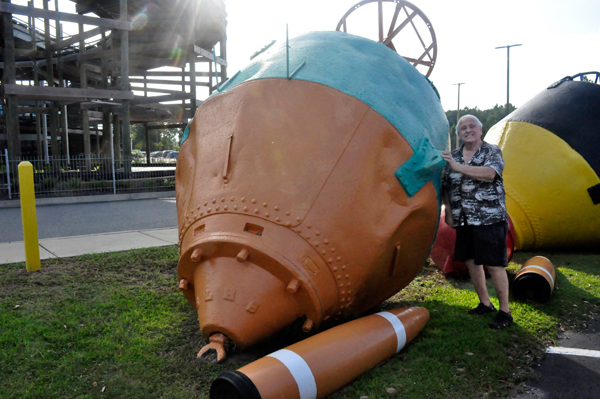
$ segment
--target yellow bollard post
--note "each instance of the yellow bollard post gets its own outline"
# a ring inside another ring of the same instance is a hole
[[[18,165],[19,183],[21,209],[26,263],[26,267],[28,272],[36,271],[40,270],[41,266],[39,248],[36,211],[34,183],[33,178],[33,166],[30,162],[24,161]]]

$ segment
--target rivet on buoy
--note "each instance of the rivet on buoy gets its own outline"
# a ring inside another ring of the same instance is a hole
[[[182,278],[179,282],[179,289],[182,291],[186,291],[188,288],[188,280],[187,280],[184,278]]]
[[[200,261],[202,257],[202,249],[198,248],[195,248],[190,258],[192,261],[192,262],[196,263]]]
[[[300,287],[300,282],[298,279],[294,279],[290,281],[286,289],[288,293],[293,294],[295,294],[298,290]]]
[[[312,320],[308,319],[307,318],[302,327],[302,329],[305,333],[306,331],[306,333],[311,331],[314,325],[314,323]]]
[[[237,254],[236,259],[241,263],[242,263],[246,261],[249,255],[249,251],[245,248],[244,248]]]

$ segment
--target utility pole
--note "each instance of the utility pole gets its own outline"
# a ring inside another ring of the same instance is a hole
[[[509,75],[510,67],[510,48],[513,47],[522,46],[522,44],[517,44],[513,45],[510,45],[498,47],[495,48],[497,49],[506,48],[507,50],[507,96],[506,111],[506,115],[510,114],[509,113],[509,79],[510,73]]]
[[[458,127],[458,121],[460,117],[460,86],[466,83],[455,83],[457,84],[453,84],[458,86],[458,100],[457,105],[456,124],[455,132],[456,134],[455,140],[456,142],[456,147],[457,149],[459,144]]]

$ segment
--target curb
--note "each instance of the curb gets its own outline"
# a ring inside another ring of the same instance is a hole
[[[97,195],[93,196],[62,197],[50,198],[40,198],[35,200],[36,206],[55,205],[90,203],[122,201],[164,198],[175,198],[175,191],[166,191],[164,192],[132,193],[124,194]],[[0,209],[5,208],[20,208],[20,200],[6,200],[4,201],[0,201]]]

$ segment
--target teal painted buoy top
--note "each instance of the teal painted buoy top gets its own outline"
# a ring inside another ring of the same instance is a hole
[[[415,154],[410,170],[411,178],[403,178],[410,173],[398,169],[396,176],[407,192],[411,196],[429,180],[433,179],[439,194],[439,170],[444,163],[440,161],[439,152],[447,148],[448,136],[448,122],[437,94],[431,83],[406,60],[383,44],[364,38],[337,31],[311,32],[289,40],[289,73],[295,71],[301,64],[306,63],[294,74],[293,79],[318,83],[331,87],[362,101],[388,120],[408,142]],[[288,62],[286,56],[286,43],[270,49],[253,60],[249,65],[223,84],[220,93],[226,92],[247,81],[259,79],[288,78]]]

